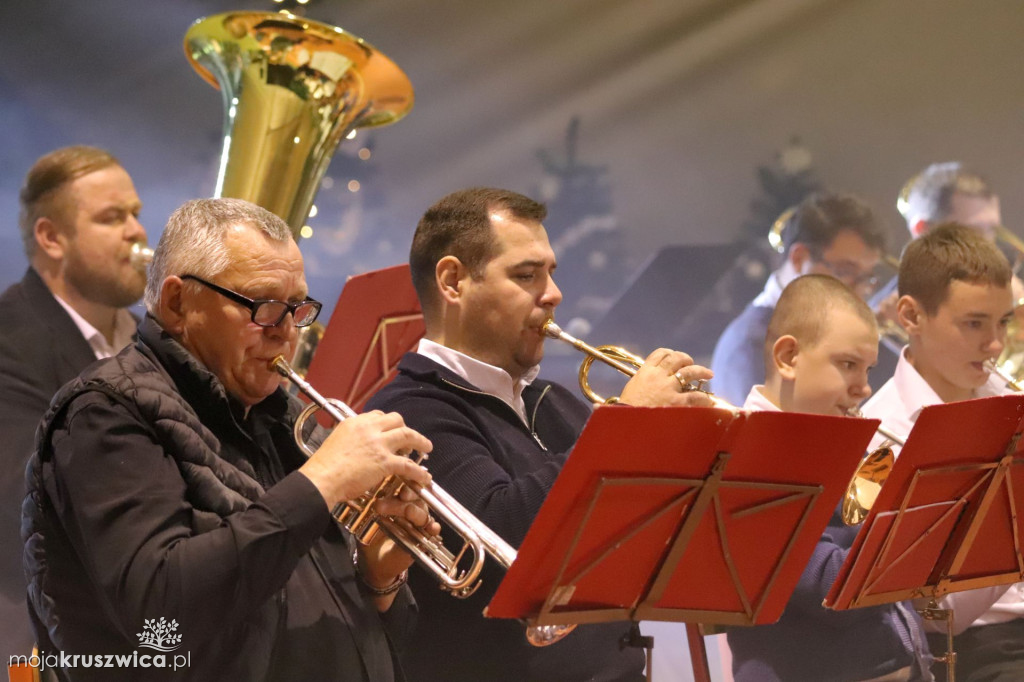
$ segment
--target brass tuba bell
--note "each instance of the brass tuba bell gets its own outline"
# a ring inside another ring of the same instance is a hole
[[[188,60],[204,79],[222,91],[225,113],[222,151],[214,196],[246,199],[269,210],[288,222],[297,240],[330,160],[340,140],[358,128],[385,125],[397,121],[412,109],[414,97],[410,80],[396,64],[365,41],[339,28],[283,12],[237,11],[198,19],[186,33],[184,45]]]

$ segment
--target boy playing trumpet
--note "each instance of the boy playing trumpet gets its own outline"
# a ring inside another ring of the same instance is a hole
[[[923,406],[1007,394],[1006,384],[984,367],[987,361],[996,359],[1003,350],[1007,326],[1013,315],[1010,266],[1003,254],[980,234],[964,226],[950,223],[936,227],[907,246],[899,266],[897,316],[910,341],[901,353],[894,375],[863,408],[865,416],[878,418],[889,431],[904,436],[908,435]],[[942,608],[953,608],[958,681],[965,682],[1024,680],[1024,584],[957,592],[939,601]],[[926,630],[944,631],[944,622],[927,623]],[[871,447],[880,445],[883,439],[877,436]]]

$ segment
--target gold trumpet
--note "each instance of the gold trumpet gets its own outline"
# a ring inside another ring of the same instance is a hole
[[[398,543],[439,580],[442,588],[456,598],[468,598],[481,584],[479,577],[487,554],[507,571],[518,555],[514,549],[435,483],[425,486],[390,475],[375,489],[354,500],[339,504],[332,513],[338,522],[362,543],[369,542],[377,531],[381,530]],[[447,549],[437,537],[427,534],[404,519],[376,514],[374,507],[376,500],[397,495],[403,487],[409,487],[426,503],[432,513],[449,525],[463,540],[463,545],[456,553]],[[317,391],[280,355],[270,362],[270,368],[286,378],[312,401],[300,414],[293,427],[293,435],[298,446],[309,457],[315,452],[306,441],[304,435],[306,422],[321,409],[337,422],[356,416],[355,412],[340,400],[326,398]],[[558,641],[570,633],[576,625],[530,625],[527,629],[526,638],[532,646],[545,646]],[[416,453],[417,464],[424,460],[424,455]]]
[[[595,392],[589,382],[589,372],[594,361],[599,360],[632,378],[644,364],[644,359],[619,346],[607,345],[594,347],[563,331],[553,320],[549,319],[543,324],[542,331],[548,337],[568,343],[586,355],[579,369],[578,378],[581,391],[591,402],[608,404],[618,402],[618,397],[605,398]],[[698,391],[707,395],[715,407],[736,411],[737,407],[703,389],[703,381],[699,381],[696,385],[687,382],[680,375],[675,374],[684,392]]]

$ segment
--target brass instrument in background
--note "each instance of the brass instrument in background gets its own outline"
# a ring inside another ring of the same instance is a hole
[[[614,368],[630,377],[634,376],[644,363],[643,359],[621,347],[609,345],[594,347],[563,331],[553,320],[549,319],[543,324],[542,331],[548,337],[566,342],[583,352],[586,356],[580,367],[578,377],[581,391],[593,403],[611,403],[618,402],[617,398],[604,398],[593,390],[589,382],[589,371],[594,361],[598,360]],[[736,407],[706,391],[702,387],[703,381],[694,386],[676,375],[680,382],[683,392],[698,391],[707,394],[715,407],[736,411]]]
[[[225,110],[223,144],[214,197],[244,198],[277,214],[289,224],[297,241],[331,157],[341,139],[361,128],[386,125],[401,119],[413,108],[413,90],[409,79],[396,64],[365,41],[336,27],[281,12],[236,11],[198,19],[186,33],[184,45],[189,62],[206,81],[221,90]]]
[[[399,67],[371,45],[339,28],[283,12],[236,11],[198,19],[186,33],[183,46],[190,63],[202,78],[221,91],[224,107],[223,141],[214,196],[245,199],[270,210],[288,223],[297,242],[337,144],[360,128],[383,126],[400,120],[414,107],[413,85]],[[307,369],[325,328],[316,323],[300,330],[300,343],[291,362],[304,373]]]
[[[457,501],[435,483],[426,487],[390,475],[376,489],[338,506],[332,513],[339,523],[362,543],[368,543],[379,529],[399,544],[440,581],[442,589],[457,598],[467,598],[476,591],[486,555],[490,555],[498,564],[507,570],[515,560],[517,552]],[[463,539],[463,546],[456,552],[449,551],[437,537],[427,534],[404,519],[378,515],[374,510],[376,500],[397,495],[403,487],[409,487],[427,504],[431,511]],[[304,439],[306,422],[321,409],[338,423],[357,414],[340,400],[326,398],[317,391],[279,355],[270,362],[270,368],[292,383],[312,401],[298,417],[293,427],[293,436],[300,449],[309,457],[315,452]],[[558,641],[570,633],[576,625],[530,625],[527,629],[526,638],[533,646],[545,646]],[[423,456],[419,455],[416,461],[421,463]]]
[[[795,214],[797,207],[793,206],[784,210],[773,223],[769,230],[768,237],[769,244],[778,254],[785,254],[785,243],[783,237],[783,233],[786,227]]]

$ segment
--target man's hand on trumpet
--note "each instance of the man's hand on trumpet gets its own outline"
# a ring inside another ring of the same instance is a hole
[[[626,384],[621,393],[620,402],[635,406],[712,406],[712,400],[709,395],[701,391],[688,390],[687,385],[694,382],[711,380],[713,374],[709,369],[694,364],[692,359],[687,353],[660,348],[648,355],[643,364]]]
[[[363,582],[375,593],[373,598],[379,611],[387,611],[394,599],[397,590],[388,589],[404,583],[407,570],[414,561],[413,556],[384,532],[376,532],[368,544],[360,544],[356,561],[357,570]],[[430,516],[427,504],[410,489],[404,486],[397,496],[377,500],[374,507],[377,514],[407,521],[412,526],[421,530],[424,535],[437,536],[441,531],[441,525]]]
[[[431,480],[430,474],[404,454],[414,450],[427,454],[433,447],[426,437],[407,427],[399,414],[373,411],[346,419],[338,424],[315,453],[299,470],[318,488],[329,509],[334,509],[338,504],[353,500],[378,486],[385,477],[392,475],[427,486]]]

